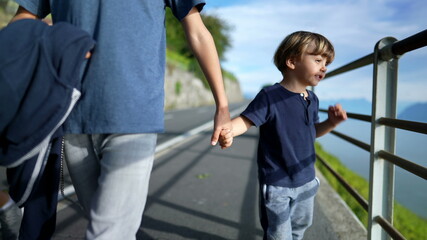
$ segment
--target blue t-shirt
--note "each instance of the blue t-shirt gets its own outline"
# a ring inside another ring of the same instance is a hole
[[[85,70],[81,88],[82,96],[69,117],[65,125],[67,132],[92,134],[99,133],[137,133],[160,132],[164,129],[163,111],[164,97],[165,49],[166,45],[165,32],[165,8],[170,7],[178,20],[182,20],[195,5],[201,10],[204,4],[204,0],[177,0],[151,1],[131,0],[127,1],[115,0],[15,0],[24,8],[42,18],[51,12],[53,23],[63,21],[68,22],[90,33],[96,41],[96,46]]]
[[[260,127],[260,132],[258,148],[258,162],[260,182],[263,184],[286,187],[299,187],[315,178],[315,172],[314,168],[315,156],[314,142],[316,137],[315,124],[319,122],[318,113],[319,102],[317,97],[312,91],[308,91],[309,94],[306,101],[299,93],[290,92],[278,83],[275,85],[262,89],[242,114],[251,121],[255,126]]]

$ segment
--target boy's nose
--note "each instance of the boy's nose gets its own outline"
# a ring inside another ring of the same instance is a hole
[[[323,72],[326,72],[327,70],[327,68],[324,64],[321,68],[322,73]]]

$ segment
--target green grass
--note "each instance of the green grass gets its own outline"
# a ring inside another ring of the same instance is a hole
[[[427,219],[423,218],[396,202],[394,203],[394,226],[406,239],[421,240],[427,240]],[[316,152],[335,170],[349,182],[367,201],[369,194],[369,183],[364,178],[353,172],[342,164],[339,159],[323,150],[320,144],[316,143]],[[325,168],[321,162],[317,161],[316,166],[322,173],[331,185],[338,193],[364,225],[367,227],[368,223],[368,214],[348,192],[341,185],[331,173]]]

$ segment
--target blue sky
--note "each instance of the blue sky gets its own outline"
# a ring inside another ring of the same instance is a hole
[[[427,29],[427,1],[423,0],[303,0],[296,1],[288,0],[271,0],[267,1],[255,0],[208,0],[204,11],[225,20],[232,27],[231,36],[233,45],[226,55],[227,60],[221,64],[224,68],[234,73],[239,79],[243,92],[247,95],[252,96],[258,92],[262,85],[281,81],[281,74],[277,71],[272,62],[272,57],[278,45],[286,35],[298,30],[303,30],[317,32],[329,38],[335,47],[336,55],[335,61],[328,67],[328,72],[373,52],[375,44],[384,37],[392,36],[400,40]],[[427,47],[405,54],[399,61],[399,81],[398,100],[406,102],[427,102]],[[316,92],[320,99],[328,100],[351,99],[363,99],[370,100],[372,93],[372,66],[368,66],[358,70],[322,81],[316,88]]]

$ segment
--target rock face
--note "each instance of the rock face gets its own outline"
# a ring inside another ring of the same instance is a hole
[[[198,79],[195,75],[176,66],[168,64],[166,69],[165,78],[165,109],[169,110],[172,109],[180,109],[214,104],[214,100],[211,91],[203,85],[202,80]],[[238,102],[243,100],[243,96],[238,81],[234,81],[226,78],[224,80],[225,88],[229,103]]]

